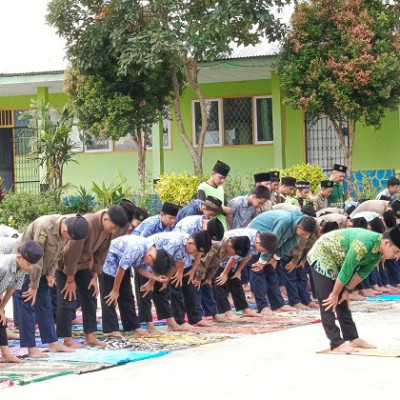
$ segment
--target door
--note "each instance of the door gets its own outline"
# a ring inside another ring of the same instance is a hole
[[[12,133],[12,129],[6,129],[2,128],[4,129],[0,129],[0,177],[4,179],[3,186],[8,190],[10,190],[14,184],[13,171],[13,146],[12,139],[13,135]]]

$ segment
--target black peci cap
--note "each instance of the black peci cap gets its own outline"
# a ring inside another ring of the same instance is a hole
[[[333,188],[334,184],[334,182],[330,180],[324,180],[322,181],[321,182],[321,188]]]
[[[143,221],[148,218],[148,214],[147,210],[146,210],[142,208],[137,207],[134,213],[133,214],[133,218],[131,219],[135,219],[138,220]]]
[[[297,189],[310,189],[311,185],[310,182],[306,181],[296,181],[296,185],[295,185]]]
[[[37,242],[33,241],[27,241],[20,246],[19,251],[19,252],[24,259],[30,264],[36,264],[43,256],[43,251],[41,247]]]
[[[387,210],[382,214],[387,228],[391,228],[395,226],[396,224],[396,217],[393,211],[394,210]]]
[[[74,217],[71,217],[66,219],[66,224],[68,233],[74,241],[75,240],[79,240],[86,239],[88,235],[89,231],[88,224],[87,220],[82,216],[78,216]]]
[[[279,182],[280,180],[280,172],[278,171],[270,171],[269,173],[270,177],[270,181],[273,182]]]
[[[207,196],[205,201],[204,204],[209,208],[213,210],[218,214],[220,214],[222,211],[222,201],[219,199],[213,196]]]
[[[397,225],[395,226],[389,230],[389,236],[391,241],[396,247],[400,248],[400,229],[399,225]]]
[[[282,185],[289,186],[293,186],[293,188],[296,184],[296,178],[288,176],[284,177],[282,177],[281,182]]]
[[[347,169],[347,167],[342,165],[336,164],[334,164],[333,169],[334,171],[338,171],[341,172],[346,173]]]
[[[230,169],[230,166],[223,162],[218,160],[214,166],[213,169],[213,171],[226,177],[229,173]]]
[[[126,199],[122,199],[120,203],[120,205],[125,211],[127,213],[128,221],[130,221],[133,219],[134,213],[137,207],[136,206],[132,201]]]
[[[179,210],[179,206],[169,202],[165,202],[162,207],[161,212],[173,216],[177,216]]]
[[[209,252],[211,248],[211,244],[212,240],[211,237],[207,231],[201,231],[203,232],[198,232],[191,235],[191,236],[195,242],[196,247],[197,251],[203,253],[207,253]]]
[[[209,221],[208,222],[207,227],[207,231],[211,237],[212,240],[218,241],[222,240],[222,239],[224,235],[224,227],[220,220],[216,218],[214,218]]]
[[[243,257],[245,257],[248,253],[250,249],[250,239],[246,236],[239,236],[235,237],[231,238],[233,248],[234,248],[236,255]]]
[[[270,181],[271,179],[270,173],[266,172],[262,172],[264,173],[260,173],[254,174],[254,182],[257,183]]]

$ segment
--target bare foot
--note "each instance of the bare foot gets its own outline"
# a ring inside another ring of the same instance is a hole
[[[226,312],[225,313],[225,317],[228,321],[232,322],[233,321],[238,321],[239,319],[239,317],[235,315],[232,311],[228,311]]]
[[[28,348],[28,356],[31,358],[48,358],[49,356],[41,351],[35,347],[30,347],[32,348]]]
[[[315,302],[311,302],[307,304],[307,307],[311,308],[309,309],[313,308],[318,309],[319,307],[319,305]]]
[[[229,320],[225,318],[226,317],[222,314],[217,314],[212,317],[213,322],[221,323],[228,322],[229,322]]]
[[[349,299],[352,301],[360,301],[365,300],[365,297],[362,296],[355,292],[349,294]]]
[[[64,338],[64,345],[69,348],[74,349],[79,349],[84,348],[84,346],[76,342],[71,338]]]
[[[193,330],[192,326],[190,324],[186,323],[184,323],[180,325],[175,322],[175,324],[172,324],[168,325],[168,329],[166,330],[173,332],[192,332]]]
[[[121,339],[125,340],[125,337],[118,331],[114,331],[110,333],[109,333],[108,337],[111,338]]]
[[[143,337],[147,336],[147,332],[141,328],[138,328],[133,331],[133,335],[136,337]]]
[[[259,317],[259,316],[256,312],[249,308],[245,308],[247,309],[242,310],[242,316],[245,317]]]
[[[376,285],[375,285],[371,288],[376,291],[382,293],[387,293],[391,291],[392,290],[385,287],[380,287]]]
[[[303,303],[298,303],[294,305],[293,304],[293,308],[294,308],[298,310],[308,310],[311,308],[307,306],[302,304]]]
[[[149,322],[147,323],[146,324],[146,328],[148,335],[153,336],[163,335],[162,334],[162,332],[156,329],[154,324],[153,322]]]
[[[6,353],[5,355],[4,351],[2,354],[1,363],[21,363],[22,361],[18,358],[10,353]]]
[[[83,321],[75,319],[71,321],[71,324],[74,325],[82,325],[83,323]]]
[[[68,347],[57,341],[58,342],[49,343],[49,352],[74,352],[74,350],[73,349]]]
[[[349,342],[349,345],[354,348],[355,348],[373,349],[377,347],[369,343],[362,339],[358,338]]]
[[[288,305],[285,305],[275,311],[281,312],[285,312],[298,311],[297,309]]]
[[[356,350],[351,346],[346,343],[343,343],[343,344],[333,349],[332,350],[332,351],[339,352],[343,353],[348,354],[354,353]]]
[[[261,310],[260,315],[265,316],[272,316],[274,315],[273,311],[268,307],[266,307]]]
[[[10,340],[18,340],[20,338],[19,334],[15,333],[10,329],[7,328],[6,331],[7,335],[7,339]]]
[[[212,322],[204,320],[203,318],[202,320],[201,320],[197,323],[192,326],[196,327],[212,327]]]
[[[101,347],[105,347],[106,345],[106,343],[99,340],[94,336],[88,336],[87,334],[85,342],[85,346]]]

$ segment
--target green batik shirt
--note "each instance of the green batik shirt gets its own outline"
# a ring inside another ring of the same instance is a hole
[[[334,184],[332,193],[328,198],[328,207],[335,207],[343,209],[345,205],[344,193],[344,189],[342,184],[340,183],[338,184]]]
[[[347,229],[335,230],[321,236],[314,245],[308,254],[308,262],[316,272],[333,280],[339,279],[342,283],[347,284],[356,271],[361,278],[365,279],[379,262],[383,256],[379,251],[382,237],[381,234],[366,229],[358,228],[349,228]]]

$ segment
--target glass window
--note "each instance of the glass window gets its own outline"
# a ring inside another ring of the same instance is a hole
[[[220,107],[220,100],[206,100],[206,109],[208,125],[204,144],[206,146],[220,146],[222,141],[221,138],[221,128],[220,123],[221,119],[220,116],[221,112]],[[194,109],[193,116],[194,116],[193,121],[194,144],[197,145],[201,129],[201,116],[200,105],[199,101],[193,101],[193,108]]]
[[[85,135],[84,151],[87,152],[105,152],[112,151],[112,144],[110,139],[102,138],[97,138],[87,132],[85,132],[84,137]]]
[[[223,99],[224,130],[225,137],[224,144],[228,146],[235,145],[239,145],[252,144],[252,114],[251,97],[244,98],[227,98]]]
[[[273,134],[272,111],[272,97],[255,97],[255,115],[256,137],[256,143],[270,142],[273,141]]]

